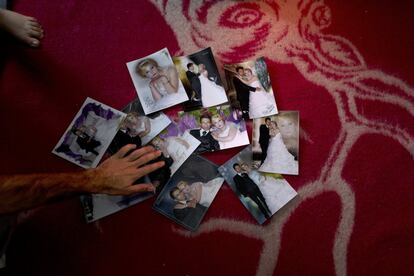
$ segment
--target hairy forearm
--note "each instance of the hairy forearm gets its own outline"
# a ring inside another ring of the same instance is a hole
[[[95,184],[95,173],[93,169],[76,173],[37,174],[0,176],[0,214],[11,213],[26,209],[35,207],[52,201],[57,198],[73,195],[84,192],[93,192]]]

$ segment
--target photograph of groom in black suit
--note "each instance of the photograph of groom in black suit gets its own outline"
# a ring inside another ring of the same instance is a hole
[[[200,141],[201,143],[195,151],[196,155],[201,153],[211,151],[209,152],[220,150],[220,147],[218,141],[214,139],[210,132],[211,124],[211,116],[208,114],[201,114],[199,121],[200,127],[199,129],[194,129],[190,130],[190,134]]]
[[[201,92],[202,94],[201,88],[201,84],[199,78],[200,73],[196,73],[195,70],[195,65],[192,63],[188,63],[187,66],[186,76],[190,82],[192,88],[195,93],[194,98],[191,94],[189,97],[191,101],[201,101]]]
[[[242,117],[245,119],[249,119],[249,99],[250,91],[254,92],[260,90],[260,88],[258,88],[252,87],[244,83],[243,83],[241,79],[243,78],[245,73],[243,67],[240,66],[236,68],[237,75],[234,75],[232,79],[233,84],[236,92],[237,98],[240,104],[240,107],[242,111]]]
[[[260,126],[259,133],[259,142],[261,149],[262,152],[261,157],[261,164],[263,163],[267,156],[267,151],[269,144],[270,135],[269,132],[269,128],[271,121],[272,120],[268,117],[266,118],[265,119],[265,124],[261,124]]]
[[[272,214],[268,207],[265,199],[262,193],[256,183],[251,179],[247,173],[242,170],[241,166],[237,163],[233,164],[233,168],[237,173],[233,178],[235,185],[237,189],[244,197],[248,197],[252,200],[257,204],[260,211],[261,211],[267,220]]]

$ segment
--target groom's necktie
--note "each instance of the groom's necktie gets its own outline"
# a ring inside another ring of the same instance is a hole
[[[207,135],[207,131],[203,131],[202,134],[202,136],[206,136]]]

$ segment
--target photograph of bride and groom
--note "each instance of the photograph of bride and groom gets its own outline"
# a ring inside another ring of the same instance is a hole
[[[183,104],[186,111],[187,111],[203,107],[210,107],[225,103],[228,101],[226,93],[221,80],[211,48],[207,48],[187,56],[177,57],[173,57],[173,61],[186,91],[189,101]]]
[[[264,58],[262,57],[253,61],[248,61],[241,63],[224,65],[225,73],[228,86],[228,97],[233,108],[240,110],[244,119],[249,119],[263,117],[277,114],[278,110],[276,104],[274,95],[266,65]]]
[[[196,230],[219,190],[224,180],[217,171],[217,166],[204,158],[196,155],[191,155],[164,187],[154,204],[153,208],[162,214],[193,231]]]
[[[256,165],[251,158],[252,154],[251,146],[248,146],[237,155],[220,167],[219,171],[224,177],[226,181],[239,198],[242,203],[259,223],[262,224],[298,194],[281,175],[277,174],[263,173],[258,171]]]
[[[259,168],[257,170],[264,172],[284,174],[294,175],[298,175],[299,171],[298,161],[299,157],[299,113],[296,111],[282,111],[276,115],[268,117],[256,119],[253,120],[253,132],[252,137],[253,155],[253,159]]]
[[[200,141],[201,143],[194,153],[199,154],[206,152],[211,152],[240,146],[249,144],[249,139],[246,127],[246,123],[243,119],[238,117],[238,113],[231,109],[230,105],[222,105],[213,107],[200,109],[188,112],[179,112],[179,121],[176,127],[182,131],[187,132]]]

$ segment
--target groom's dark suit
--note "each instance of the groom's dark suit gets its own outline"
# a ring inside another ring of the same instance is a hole
[[[269,143],[270,136],[269,132],[269,128],[264,124],[260,125],[259,143],[262,151],[261,162],[263,163],[267,156],[267,151]]]
[[[204,135],[203,134],[204,130],[200,129],[192,129],[194,130],[190,130],[190,134],[200,141],[201,143],[195,151],[198,154],[209,151],[215,151],[220,149],[220,147],[218,141],[213,138],[211,134],[211,132],[209,132]]]
[[[247,173],[241,173],[241,175],[237,174],[233,177],[236,187],[241,194],[245,197],[248,197],[252,199],[258,206],[260,210],[266,218],[270,218],[271,212],[268,207],[264,198],[264,197],[259,188],[253,180],[249,177]]]
[[[242,110],[245,119],[249,118],[248,114],[249,110],[249,97],[250,91],[256,91],[256,88],[245,84],[236,76],[234,76],[232,80],[236,91],[237,97],[238,102],[239,100],[241,110]]]
[[[188,70],[186,73],[188,80],[189,80],[192,87],[196,94],[196,96],[200,101],[201,99],[201,92],[202,94],[201,87],[201,83],[198,76],[200,75],[195,73],[194,73]]]

